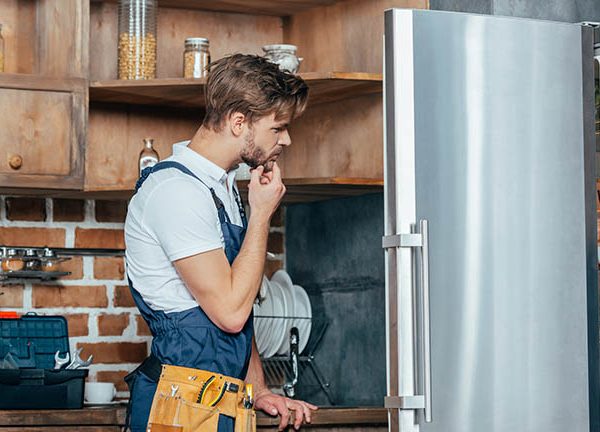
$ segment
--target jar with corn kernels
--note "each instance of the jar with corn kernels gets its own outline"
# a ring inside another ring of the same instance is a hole
[[[118,79],[151,79],[156,78],[157,48],[157,0],[119,0],[118,73]]]

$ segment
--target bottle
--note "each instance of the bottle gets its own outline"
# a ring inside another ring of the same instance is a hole
[[[210,62],[209,40],[205,38],[188,38],[185,40],[184,59],[184,78],[202,78],[207,76]]]
[[[4,39],[3,39],[1,31],[2,31],[2,24],[0,24],[0,73],[3,72],[4,72]]]
[[[153,139],[149,138],[143,139],[144,147],[140,153],[139,158],[139,171],[140,175],[144,168],[151,167],[155,165],[159,162],[159,155],[153,147]]]

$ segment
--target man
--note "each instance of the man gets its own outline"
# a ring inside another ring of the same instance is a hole
[[[217,414],[219,432],[233,431],[235,412],[224,413],[226,408],[221,399],[224,395],[239,398],[241,379],[254,385],[254,406],[272,415],[281,415],[280,430],[287,426],[290,409],[295,412],[295,428],[310,420],[314,405],[272,394],[265,385],[262,368],[253,336],[252,308],[262,281],[270,220],[285,192],[276,160],[285,147],[291,144],[288,128],[289,123],[303,112],[307,104],[308,89],[304,81],[258,56],[236,54],[213,63],[206,84],[206,117],[191,141],[173,145],[173,155],[142,175],[129,206],[125,229],[127,272],[133,296],[153,334],[152,355],[127,378],[131,393],[130,411],[132,432],[145,431],[150,417],[149,429],[156,430],[178,420],[168,419],[190,404],[169,408],[188,388],[187,384],[174,381],[165,384],[166,377],[189,375],[190,385],[199,377],[211,375],[200,389],[197,400],[218,407],[222,415]],[[235,183],[235,169],[243,161],[252,168],[248,192],[250,215],[247,220]],[[216,376],[225,381],[217,395],[203,400],[205,392]],[[207,426],[212,419],[191,428],[195,430],[208,430]],[[204,375],[184,369],[160,365],[172,365],[202,371]]]

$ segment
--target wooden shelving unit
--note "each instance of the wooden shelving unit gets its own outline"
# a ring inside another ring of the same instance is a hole
[[[204,10],[222,12],[279,16],[289,16],[316,7],[329,5],[347,0],[160,0],[160,6],[167,8],[178,8]],[[99,3],[104,2],[113,3],[117,3],[119,0],[92,0],[92,3]]]
[[[203,108],[205,103],[204,98],[205,79],[166,78],[162,79],[131,81],[121,80],[96,81],[90,84],[90,101],[139,105],[168,106],[182,108]],[[310,88],[310,103],[314,104],[337,101],[343,99],[371,94],[382,93],[382,75],[370,73],[326,72],[309,72],[299,74],[308,84]]]

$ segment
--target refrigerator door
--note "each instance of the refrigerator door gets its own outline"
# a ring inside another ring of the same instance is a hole
[[[383,239],[386,250],[388,317],[388,396],[391,430],[406,432],[573,432],[598,431],[598,302],[594,155],[592,29],[573,24],[433,11],[391,10],[386,12],[385,106],[386,110],[386,236],[411,233],[419,235]],[[426,337],[430,336],[431,384],[426,383]],[[428,243],[429,272],[423,271],[422,245]],[[431,422],[425,422],[423,408],[430,397]],[[421,299],[430,295],[429,322]],[[421,236],[421,220],[427,220],[429,236]]]

